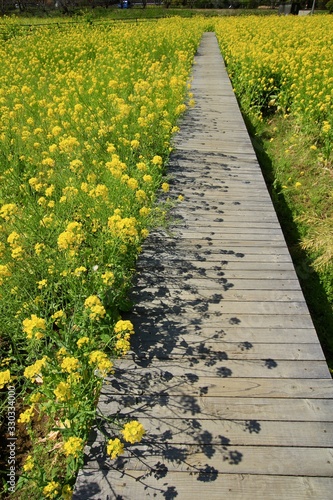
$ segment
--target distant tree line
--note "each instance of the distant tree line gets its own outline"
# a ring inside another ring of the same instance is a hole
[[[84,8],[94,8],[98,7],[107,8],[117,5],[121,6],[122,0],[0,0],[0,9],[2,14],[7,14],[13,12],[48,12],[56,10],[64,14],[69,14]],[[133,5],[145,7],[149,4],[161,5],[166,8],[173,7],[202,8],[206,9],[245,8],[253,9],[260,7],[269,7],[274,8],[283,3],[289,3],[296,2],[300,4],[301,8],[311,8],[313,0],[217,0],[129,0]],[[327,3],[329,8],[333,2],[333,0],[316,0],[316,7],[324,10]]]

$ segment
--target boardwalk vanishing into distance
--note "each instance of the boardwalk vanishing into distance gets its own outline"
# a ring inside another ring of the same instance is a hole
[[[125,454],[112,461],[106,456],[102,432],[95,427],[88,445],[85,465],[78,475],[74,499],[128,500],[155,499],[177,500],[266,499],[330,499],[333,493],[333,383],[306,305],[282,232],[226,72],[214,33],[205,33],[195,59],[192,89],[197,105],[187,112],[182,122],[168,170],[172,196],[183,195],[184,199],[173,211],[174,223],[170,232],[156,231],[148,237],[138,262],[137,275],[132,294],[135,305],[128,317],[135,325],[132,353],[117,362],[115,375],[106,379],[98,405],[98,411],[111,418],[115,415],[139,420],[148,431],[142,442],[129,447]],[[114,437],[111,429],[100,423],[103,431]]]

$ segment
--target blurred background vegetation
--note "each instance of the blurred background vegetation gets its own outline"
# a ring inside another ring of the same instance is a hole
[[[89,9],[93,18],[108,17],[119,17],[126,9],[126,17],[141,17],[140,11],[145,10],[146,18],[149,9],[148,17],[158,17],[174,15],[189,16],[196,15],[198,9],[206,15],[241,15],[245,9],[247,15],[251,9],[254,13],[263,15],[276,14],[280,4],[293,3],[283,0],[5,0],[0,0],[0,14],[5,15],[15,14],[24,17],[29,16],[49,17],[62,15],[69,16],[86,14]],[[333,11],[333,0],[315,0],[315,11]],[[313,6],[313,0],[295,0],[299,8],[311,10]]]

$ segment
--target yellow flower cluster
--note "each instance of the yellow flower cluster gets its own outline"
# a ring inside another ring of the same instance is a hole
[[[69,373],[71,373],[77,371],[79,367],[80,363],[78,359],[72,356],[67,356],[62,359],[61,366],[62,371]]]
[[[106,313],[106,311],[100,299],[95,295],[91,295],[86,299],[84,303],[84,307],[89,311],[89,315],[90,319],[95,320],[99,320],[99,319],[104,317]]]
[[[51,498],[49,499],[55,498],[57,497],[61,490],[61,486],[60,483],[54,481],[50,481],[43,489],[43,494],[45,498]]]
[[[114,328],[115,333],[118,334],[124,333],[127,332],[131,334],[135,333],[134,332],[134,328],[132,322],[128,320],[119,320],[116,324]]]
[[[145,434],[145,430],[143,426],[140,422],[136,421],[132,421],[130,422],[125,424],[125,425],[122,431],[122,434],[125,440],[130,443],[133,444],[141,441],[144,434]]]
[[[98,372],[98,375],[102,377],[106,376],[106,375],[112,371],[113,365],[112,361],[109,360],[107,354],[101,351],[92,351],[89,356],[89,364],[95,366]]]
[[[15,231],[14,231],[8,235],[7,242],[9,243],[11,250],[11,255],[14,260],[22,260],[24,251],[23,247],[21,243],[21,236]]]
[[[28,455],[23,466],[24,473],[25,472],[29,472],[33,470],[34,466],[34,461],[32,455]]]
[[[11,378],[10,370],[8,368],[7,370],[0,372],[0,389],[1,389],[10,382]]]
[[[20,414],[18,421],[20,423],[28,423],[31,421],[34,411],[34,405],[32,405],[32,406]]]
[[[111,459],[115,459],[115,458],[123,453],[124,449],[124,444],[120,441],[119,437],[114,439],[110,439],[108,442],[107,447],[107,454],[110,455]]]
[[[136,226],[138,221],[133,217],[129,217],[123,218],[117,214],[112,216],[108,220],[108,226],[110,233],[114,238],[118,238],[125,242],[134,242],[138,236],[138,232]]]
[[[26,367],[24,371],[24,376],[29,379],[33,382],[35,381],[37,377],[41,378],[41,377],[42,368],[44,368],[47,362],[47,358],[45,355],[42,359],[38,360],[32,365]]]
[[[134,420],[125,424],[121,432],[125,441],[132,444],[140,442],[145,434],[146,431],[141,423],[135,420]],[[124,445],[119,438],[115,438],[109,440],[107,444],[107,453],[113,460],[124,452]]]
[[[60,382],[57,386],[53,391],[58,401],[65,402],[63,401],[68,401],[71,397],[71,388],[69,383],[67,382]]]
[[[10,277],[12,273],[11,272],[8,266],[9,265],[0,265],[0,286],[3,282],[3,278],[8,277]]]
[[[78,458],[78,457],[81,453],[83,449],[83,445],[84,443],[82,438],[76,437],[70,437],[63,445],[63,449],[66,456],[73,456],[74,458]]]
[[[7,203],[9,204],[4,204],[0,209],[0,217],[1,217],[7,221],[10,220],[11,217],[17,213],[18,209],[17,205],[14,203]]]
[[[84,235],[82,231],[82,224],[77,222],[70,222],[67,226],[65,231],[61,233],[58,237],[58,248],[61,250],[65,250],[70,249],[73,251],[77,250],[80,245],[84,239]]]
[[[32,314],[30,318],[31,319],[27,318],[23,321],[23,330],[26,334],[28,339],[33,339],[31,338],[40,339],[44,337],[44,333],[46,329],[46,323],[45,319],[37,317],[35,314]]]

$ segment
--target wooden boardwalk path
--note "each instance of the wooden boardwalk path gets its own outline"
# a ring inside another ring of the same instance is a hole
[[[171,234],[158,230],[147,239],[138,264],[138,276],[133,292],[135,308],[128,318],[134,323],[136,332],[132,354],[117,363],[116,374],[105,382],[98,409],[106,415],[117,414],[139,420],[148,431],[142,443],[130,446],[124,455],[113,461],[107,459],[99,430],[95,431],[91,441],[85,466],[78,476],[74,499],[135,500],[150,498],[172,500],[233,499],[333,499],[333,383],[306,305],[287,247],[233,92],[213,33],[205,33],[194,64],[192,88],[197,105],[185,115],[170,164],[171,194],[185,196],[172,213],[176,220]]]

